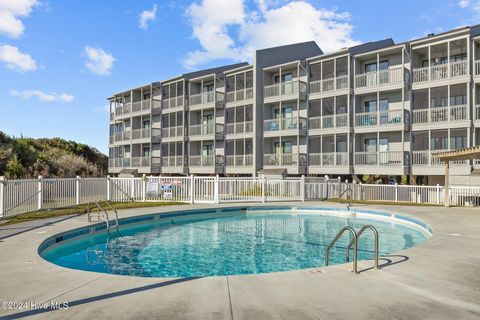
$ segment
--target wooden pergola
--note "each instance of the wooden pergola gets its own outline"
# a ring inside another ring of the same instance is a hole
[[[450,161],[465,160],[469,160],[480,159],[480,146],[473,147],[460,149],[450,151],[440,152],[432,154],[433,158],[439,159],[445,162],[445,199],[444,201],[447,208],[450,205],[449,188],[449,175]]]

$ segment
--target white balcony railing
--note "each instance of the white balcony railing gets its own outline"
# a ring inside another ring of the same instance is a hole
[[[278,84],[268,85],[264,87],[264,98],[280,96],[295,94],[302,93],[306,93],[306,83],[298,80],[291,81],[285,82]]]
[[[228,92],[227,93],[227,103],[230,102],[240,101],[253,99],[253,88],[244,88],[246,89],[241,89]]]
[[[189,98],[189,103],[191,106],[205,104],[214,103],[215,101],[215,92],[211,91],[212,92],[206,92],[198,94],[192,95]]]
[[[145,128],[141,129],[133,129],[131,132],[131,140],[140,139],[150,138],[151,135],[150,128]]]
[[[341,77],[337,77],[320,80],[310,82],[309,89],[310,87],[310,93],[322,93],[331,92],[339,90],[343,90],[348,88],[348,76],[339,76]]]
[[[184,100],[183,95],[181,96],[169,98],[163,100],[163,108],[166,109],[170,108],[181,107],[185,104],[183,102]]]
[[[440,159],[433,158],[432,154],[440,152],[449,151],[447,150],[431,150],[433,151],[425,150],[421,151],[412,151],[412,166],[437,166],[442,167],[445,165],[444,161],[438,160]],[[452,161],[448,162],[453,166],[464,166],[469,164],[468,160],[459,160],[457,161]]]
[[[226,125],[226,133],[229,134],[236,134],[249,133],[253,132],[253,121],[244,121],[246,122],[242,122],[230,123]]]
[[[162,137],[165,138],[177,137],[182,136],[184,135],[183,126],[175,126],[173,127],[168,127],[162,128]]]
[[[167,167],[183,167],[184,165],[184,157],[182,156],[163,156],[162,159],[162,166]]]
[[[309,129],[323,129],[332,128],[347,127],[348,125],[348,114],[344,113],[345,114],[329,115],[309,118]]]
[[[275,154],[264,154],[264,160],[263,165],[266,166],[307,166],[307,154],[300,154],[278,153]]]
[[[354,163],[355,165],[364,166],[384,166],[393,167],[402,166],[408,161],[405,161],[405,153],[402,151],[383,151],[379,152],[355,152]]]
[[[404,75],[404,67],[397,67],[384,70],[355,75],[355,89],[364,88],[371,88],[380,86],[384,86],[404,83],[405,76]]]
[[[227,155],[226,158],[226,165],[232,167],[245,167],[252,166],[253,164],[253,156],[252,154],[249,154],[245,155]]]
[[[454,105],[452,106],[429,108],[413,110],[412,114],[413,124],[442,123],[456,122],[468,120],[468,109],[466,105]]]
[[[309,165],[312,166],[348,166],[349,158],[349,153],[345,152],[338,152],[334,153],[309,153]]]
[[[213,123],[209,124],[192,125],[190,126],[190,130],[189,134],[190,136],[205,135],[209,135],[214,134],[215,130],[215,124]]]
[[[161,100],[158,100],[154,99],[153,101],[152,99],[152,109],[157,109],[161,108]]]
[[[368,127],[379,126],[383,127],[390,126],[399,125],[404,123],[404,110],[388,110],[390,111],[371,112],[357,113],[355,116],[355,127]]]
[[[131,138],[131,131],[121,131],[123,132],[119,132],[115,133],[113,137],[115,142],[125,141],[129,141]]]
[[[265,120],[264,123],[264,131],[269,132],[275,131],[294,130],[305,130],[306,128],[306,118],[282,118],[280,119],[273,119]]]
[[[466,60],[436,65],[428,67],[418,68],[413,68],[413,82],[415,83],[434,82],[468,76],[468,64]]]
[[[215,157],[214,155],[195,155],[193,156],[189,156],[189,165],[192,166],[213,166]]]
[[[136,168],[149,167],[152,165],[156,165],[160,162],[160,158],[156,157],[133,157],[129,158],[117,158],[109,159],[109,167],[116,168]]]

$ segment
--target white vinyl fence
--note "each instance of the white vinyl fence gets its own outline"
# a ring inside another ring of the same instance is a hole
[[[378,184],[359,184],[344,182],[326,177],[308,177],[280,179],[248,178],[231,178],[189,176],[183,177],[105,178],[84,178],[46,179],[39,177],[38,179],[10,180],[0,177],[0,218],[41,209],[58,208],[104,200],[117,201],[134,201],[208,203],[262,202],[320,200],[350,197],[354,200],[401,202],[440,205],[445,203],[443,186],[382,185]],[[452,186],[449,193],[451,206],[480,206],[480,187],[468,187]]]

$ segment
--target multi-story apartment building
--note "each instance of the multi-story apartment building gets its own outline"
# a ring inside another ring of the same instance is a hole
[[[429,184],[443,182],[443,165],[431,157],[434,152],[480,145],[480,26],[462,28],[398,44],[391,39],[368,43],[326,54],[313,41],[255,51],[252,64],[243,63],[190,73],[120,93],[110,97],[110,173],[118,173],[124,168],[136,168],[139,173],[173,175],[188,174],[255,175],[261,169],[285,169],[288,175],[395,176],[410,176]],[[460,161],[452,164],[453,179],[469,176],[479,162]]]

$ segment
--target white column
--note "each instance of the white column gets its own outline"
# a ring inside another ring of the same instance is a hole
[[[217,205],[219,202],[219,175],[217,174],[215,178],[214,191],[214,201]]]
[[[305,200],[305,175],[303,175],[302,174],[301,179],[300,193],[301,201],[304,202]]]
[[[447,60],[448,64],[447,65],[447,77],[449,78],[451,77],[451,73],[450,58],[450,41],[448,41],[447,44],[448,48],[447,46]],[[467,56],[468,58],[468,55]]]
[[[445,163],[445,185],[444,198],[445,207],[449,207],[450,203],[449,194],[449,160],[446,160]]]

